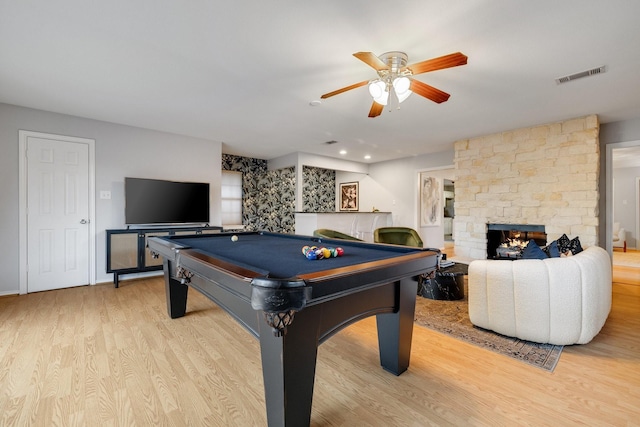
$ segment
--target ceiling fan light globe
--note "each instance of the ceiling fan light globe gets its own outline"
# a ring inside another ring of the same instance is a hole
[[[407,90],[399,94],[396,90],[396,94],[398,98],[399,103],[401,103],[409,97],[413,92],[411,90]]]
[[[387,105],[389,94],[386,88],[386,83],[380,80],[376,80],[369,84],[369,92],[376,103],[383,105]]]
[[[384,106],[386,106],[388,102],[389,94],[389,92],[385,91],[383,91],[381,95],[378,97],[374,98],[374,100],[375,102]]]
[[[398,98],[399,103],[401,103],[409,97],[412,92],[409,88],[411,84],[410,79],[404,76],[401,76],[394,79],[392,83],[396,94]]]
[[[368,87],[370,95],[375,99],[375,98],[380,97],[384,93],[386,88],[384,82],[377,80],[370,82]]]
[[[393,80],[393,85],[394,89],[398,95],[402,94],[410,89],[410,82],[409,78],[405,77],[404,75]]]

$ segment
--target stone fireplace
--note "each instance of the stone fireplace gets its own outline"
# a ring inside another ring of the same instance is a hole
[[[598,184],[600,159],[598,133],[599,125],[597,116],[591,115],[585,117],[455,142],[455,239],[456,256],[469,259],[484,259],[488,258],[487,245],[488,224],[525,225],[543,225],[550,242],[565,234],[571,238],[579,236],[584,247],[598,244]]]

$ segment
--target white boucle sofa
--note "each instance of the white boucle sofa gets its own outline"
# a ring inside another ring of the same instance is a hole
[[[468,287],[469,313],[470,321],[476,326],[510,336],[533,342],[563,345],[588,343],[603,327],[611,308],[612,279],[611,258],[604,249],[594,246],[567,258],[527,259],[514,261],[504,260],[474,260],[469,264]]]

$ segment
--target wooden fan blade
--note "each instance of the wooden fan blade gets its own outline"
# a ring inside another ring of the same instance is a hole
[[[414,75],[437,70],[444,69],[467,64],[467,56],[459,52],[420,62],[405,67],[400,71],[409,70]]]
[[[374,101],[370,110],[368,117],[373,118],[379,116],[382,112],[384,108],[384,106]]]
[[[371,52],[358,52],[353,54],[354,56],[373,68],[377,71],[389,69],[389,66],[379,59],[376,55]]]
[[[351,90],[365,85],[369,83],[369,80],[366,80],[337,90],[325,94],[321,96],[321,99],[325,99],[342,93]]]
[[[449,94],[415,79],[411,79],[410,90],[417,94],[429,99],[437,103],[441,103],[447,101],[451,95]]]

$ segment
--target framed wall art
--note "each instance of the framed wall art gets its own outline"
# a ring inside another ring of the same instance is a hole
[[[435,226],[441,226],[441,221],[443,208],[441,203],[442,195],[442,187],[440,179],[431,176],[427,173],[420,173],[420,223],[422,227]]]
[[[359,182],[350,182],[348,183],[340,183],[339,186],[340,187],[339,192],[339,211],[359,211]]]

